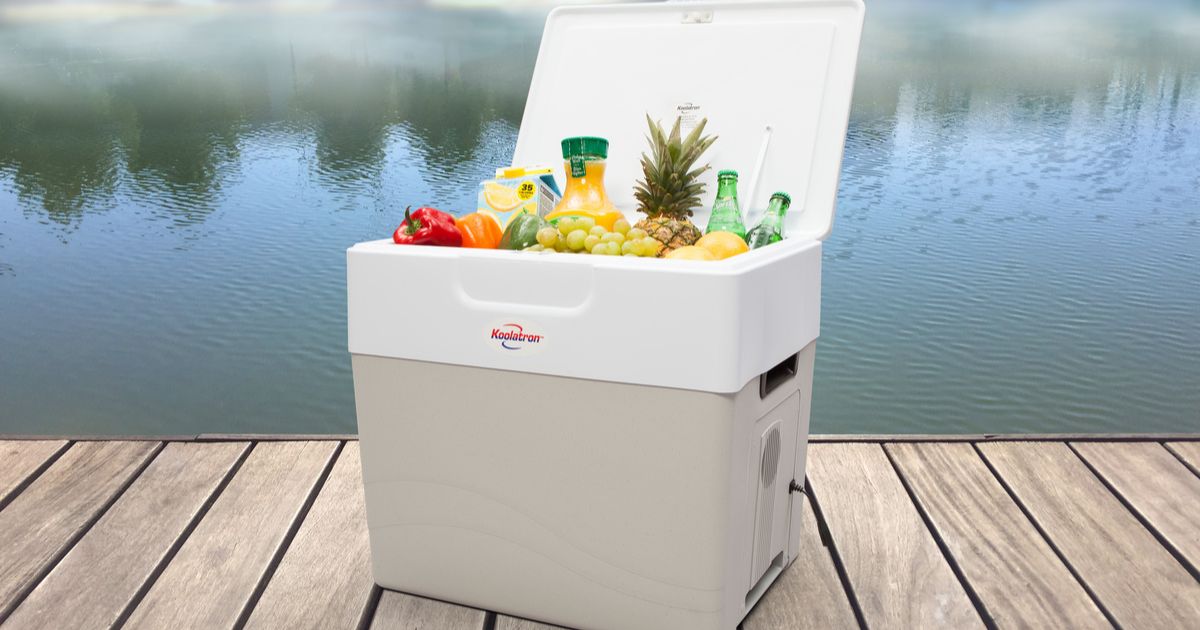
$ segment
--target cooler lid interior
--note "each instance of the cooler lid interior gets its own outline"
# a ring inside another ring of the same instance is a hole
[[[786,222],[787,238],[825,239],[831,229],[864,11],[861,0],[785,0],[757,2],[681,2],[558,8],[547,19],[514,156],[514,164],[554,164],[559,182],[564,182],[560,142],[564,137],[590,135],[610,140],[605,185],[614,204],[631,216],[637,207],[632,188],[641,175],[640,154],[648,149],[646,114],[668,126],[681,115],[685,135],[700,119],[707,118],[706,132],[720,137],[702,158],[713,166],[702,179],[709,185],[693,220],[703,230],[715,195],[717,170],[732,169],[739,171],[739,200],[749,228],[760,218],[773,191],[785,191],[793,198]],[[761,156],[761,173],[754,175]]]

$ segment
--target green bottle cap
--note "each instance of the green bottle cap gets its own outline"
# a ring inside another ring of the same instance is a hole
[[[568,159],[572,157],[587,157],[607,159],[608,142],[605,138],[581,136],[563,139],[561,143],[563,158]]]
[[[721,179],[726,178],[730,178],[737,179],[738,175],[737,171],[733,170],[722,170],[718,172],[718,178]]]
[[[784,201],[785,205],[790,206],[792,200],[789,194],[785,192],[776,192],[772,194],[771,199],[779,198]]]

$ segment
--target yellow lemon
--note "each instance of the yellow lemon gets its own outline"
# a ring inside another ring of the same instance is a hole
[[[672,251],[665,256],[666,259],[693,260],[716,260],[716,257],[707,249],[696,246],[683,246]]]
[[[718,260],[741,254],[749,251],[748,245],[742,238],[731,232],[715,231],[707,234],[697,241],[696,246],[707,250]]]
[[[507,212],[512,210],[522,203],[518,195],[517,191],[509,187],[493,182],[488,182],[484,184],[484,197],[489,206],[498,211],[503,212]]]

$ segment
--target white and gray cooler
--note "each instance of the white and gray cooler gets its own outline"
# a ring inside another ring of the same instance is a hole
[[[742,172],[742,205],[754,223],[776,189],[792,194],[784,242],[719,262],[686,261],[393,245],[389,240],[360,243],[347,252],[349,332],[374,576],[382,587],[571,627],[664,630],[733,630],[799,550],[800,496],[789,488],[804,481],[815,342],[819,331],[822,241],[830,232],[864,10],[860,0],[790,0],[775,2],[670,3],[561,8],[548,16],[513,164],[560,163],[559,141],[566,136],[593,135],[610,139],[606,186],[614,202],[635,222],[633,184],[639,178],[647,114],[668,124],[681,114],[688,126],[703,118],[719,138],[704,158],[713,164],[704,208],[712,203],[717,168]],[[708,221],[706,208],[693,218],[700,227]]]

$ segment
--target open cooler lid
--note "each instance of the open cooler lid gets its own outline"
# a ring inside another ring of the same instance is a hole
[[[758,2],[682,2],[558,8],[547,19],[514,156],[514,164],[557,163],[556,178],[564,182],[560,142],[565,137],[586,135],[606,137],[610,142],[606,186],[613,203],[630,215],[637,208],[632,186],[641,177],[640,154],[647,149],[645,114],[668,126],[682,114],[685,133],[703,118],[709,119],[706,131],[720,137],[703,157],[714,167],[705,174],[706,194],[693,219],[703,229],[714,197],[717,170],[732,169],[739,171],[739,199],[748,224],[757,222],[773,191],[786,191],[793,197],[785,228],[788,238],[825,239],[831,229],[864,11],[861,0],[786,0]],[[763,164],[757,183],[752,181],[760,158]]]

